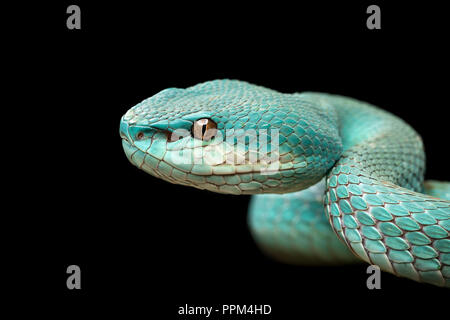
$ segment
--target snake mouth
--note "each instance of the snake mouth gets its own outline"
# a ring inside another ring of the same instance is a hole
[[[169,161],[155,157],[150,153],[144,151],[133,145],[128,145],[124,140],[124,147],[130,148],[126,152],[129,160],[133,165],[154,177],[164,180],[169,183],[193,187],[202,190],[206,190],[218,193],[229,194],[244,194],[267,193],[274,193],[281,183],[280,178],[287,177],[300,174],[293,168],[280,168],[272,174],[265,174],[264,182],[259,183],[251,182],[252,176],[256,175],[261,178],[261,171],[253,169],[231,172],[227,174],[214,173],[208,174],[204,173],[200,173],[184,168],[175,165]],[[287,183],[285,188],[290,188],[289,183]],[[293,189],[299,190],[298,186]]]
[[[137,164],[136,159],[134,159],[135,155],[140,151],[142,152],[142,150],[141,150],[134,145],[127,137],[123,137],[122,140],[122,146],[125,153],[129,161],[134,165],[138,167],[139,167],[138,162]]]

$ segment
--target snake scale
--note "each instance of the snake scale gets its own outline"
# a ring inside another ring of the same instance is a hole
[[[168,88],[138,104],[126,112],[120,123],[120,133],[124,150],[131,163],[153,176],[174,183],[226,194],[254,194],[250,204],[248,221],[251,232],[259,247],[268,255],[280,261],[301,265],[336,265],[362,261],[379,266],[382,270],[417,281],[450,288],[450,183],[431,181],[424,182],[425,156],[421,138],[408,124],[390,113],[364,102],[341,96],[311,92],[287,94],[238,80],[215,80],[202,83],[186,89]]]

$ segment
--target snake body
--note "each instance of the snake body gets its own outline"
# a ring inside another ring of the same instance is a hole
[[[287,94],[237,80],[213,80],[186,89],[168,88],[132,107],[121,119],[120,130],[124,150],[131,163],[154,176],[170,182],[227,194],[253,194],[249,211],[249,227],[260,248],[270,256],[283,262],[306,265],[354,263],[363,260],[395,275],[450,288],[450,183],[434,181],[424,182],[425,156],[421,138],[407,123],[391,114],[370,104],[346,97],[314,92]],[[199,138],[193,132],[199,120],[215,124],[216,136],[207,140],[206,124]],[[188,154],[189,161],[180,161],[179,153]],[[265,161],[246,161],[253,155]],[[178,131],[189,133],[172,138]]]

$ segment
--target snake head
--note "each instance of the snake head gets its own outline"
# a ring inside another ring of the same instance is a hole
[[[325,107],[307,95],[285,94],[244,82],[232,80],[214,80],[185,89],[170,88],[162,91],[131,108],[121,119],[120,130],[124,150],[131,163],[154,176],[173,183],[191,186],[216,192],[233,194],[282,193],[304,189],[320,180],[340,155],[342,149],[333,109]]]

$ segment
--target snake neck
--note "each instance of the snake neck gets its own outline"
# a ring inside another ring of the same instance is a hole
[[[338,115],[339,129],[343,145],[343,153],[327,177],[327,184],[324,202],[326,215],[334,231],[354,254],[370,264],[378,265],[382,270],[407,278],[440,286],[450,286],[450,280],[447,270],[449,262],[447,255],[448,249],[450,202],[422,194],[425,160],[422,141],[418,134],[403,121],[373,106],[349,98],[326,96],[324,99],[332,99]]]
[[[402,120],[387,112],[369,104],[350,98],[324,94],[319,94],[322,100],[333,105],[336,109],[339,132],[342,140],[343,152],[335,167],[348,165],[357,169],[369,177],[386,182],[417,192],[423,192],[424,188],[425,156],[422,140],[415,130]]]

